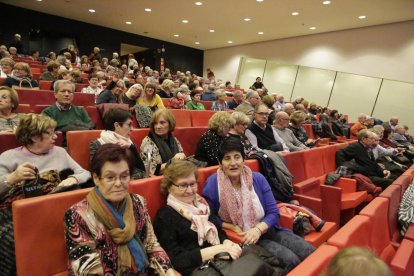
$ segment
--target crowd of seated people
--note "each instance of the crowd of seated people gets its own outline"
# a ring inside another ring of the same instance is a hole
[[[54,146],[56,136],[54,131],[88,130],[94,128],[94,124],[83,107],[73,105],[75,83],[84,81],[80,76],[86,72],[89,85],[80,92],[95,95],[96,104],[115,103],[128,104],[129,110],[135,112],[140,127],[151,129],[140,145],[135,145],[130,138],[133,114],[123,109],[111,109],[103,117],[104,129],[97,140],[90,143],[90,157],[92,166],[97,153],[113,146],[112,152],[121,152],[117,160],[104,154],[100,163],[91,170],[97,188],[83,201],[72,207],[65,215],[65,223],[70,267],[73,271],[85,269],[78,266],[80,256],[74,250],[83,246],[74,240],[73,225],[86,227],[82,217],[88,215],[84,206],[94,205],[96,209],[90,210],[99,222],[94,231],[106,234],[108,245],[120,251],[128,250],[130,244],[140,254],[114,260],[104,259],[95,244],[88,260],[99,264],[87,272],[98,274],[102,271],[142,271],[151,258],[156,258],[168,275],[172,266],[185,275],[218,252],[226,251],[238,258],[241,250],[227,239],[221,230],[222,226],[244,234],[243,244],[258,243],[276,255],[280,255],[288,272],[315,249],[293,233],[282,230],[275,217],[278,212],[274,197],[265,178],[256,173],[251,173],[243,163],[245,158],[258,152],[288,152],[306,150],[317,145],[319,139],[310,138],[303,126],[304,122],[316,124],[320,118],[330,137],[355,135],[358,141],[340,152],[337,162],[370,178],[382,191],[406,169],[413,156],[405,163],[395,165],[396,157],[414,149],[407,130],[394,116],[379,129],[379,122],[362,114],[351,128],[345,117],[327,107],[323,108],[300,97],[289,103],[284,101],[283,95],[269,94],[259,78],[247,92],[232,89],[232,97],[227,99],[229,85],[215,79],[214,73],[210,69],[206,80],[188,72],[172,72],[167,68],[160,72],[138,63],[131,54],[123,65],[116,52],[110,61],[102,57],[97,46],[90,55],[78,57],[78,50],[70,45],[61,54],[48,54],[47,70],[40,75],[40,80],[54,81],[50,88],[55,92],[56,103],[42,111],[43,115],[25,115],[16,113],[19,103],[16,88],[36,88],[39,84],[32,76],[30,63],[14,62],[23,56],[16,54],[1,58],[1,76],[5,78],[4,86],[0,87],[0,133],[15,133],[23,146],[0,155],[1,204],[5,207],[3,217],[8,223],[0,227],[2,233],[13,231],[10,213],[12,202],[24,196],[15,190],[47,170],[61,171],[70,168],[74,172],[67,177],[42,190],[42,194],[51,193],[57,186],[68,186],[86,182],[91,175],[72,160],[65,150]],[[195,178],[194,165],[185,165],[185,174],[179,175],[177,171],[168,172],[168,165],[174,168],[176,160],[186,159],[182,145],[173,134],[176,122],[170,109],[204,110],[203,100],[212,101],[211,110],[217,111],[209,120],[208,129],[198,142],[194,157],[210,166],[219,165],[222,169],[207,182],[203,194],[207,201],[196,195],[196,190],[187,180]],[[136,243],[131,237],[133,223],[139,236],[155,237],[149,221],[141,221],[144,215],[142,198],[125,195],[125,181],[167,174],[164,190],[172,202],[158,213],[155,228],[160,244],[153,240],[144,240],[152,245]],[[211,215],[223,223],[208,228],[217,230],[212,240],[205,238],[202,244],[196,242],[201,234],[193,229],[185,246],[197,253],[197,259],[183,261],[177,257],[182,254],[176,243],[171,243],[170,229],[163,227],[176,215],[189,227],[174,234],[180,236],[191,229],[187,214],[180,213],[178,207],[194,202],[205,212],[211,207]],[[111,240],[120,239],[110,229],[120,227],[104,217],[119,215],[122,208],[131,213],[122,223],[129,224],[127,237],[123,235],[122,245]],[[236,198],[242,209],[224,205],[217,196]],[[241,147],[228,149],[221,147],[228,136],[236,138]],[[111,198],[110,183],[123,187],[122,198]],[[5,260],[12,264],[8,271],[13,275],[13,240],[10,241]],[[103,242],[95,237],[88,236],[88,245]],[[242,190],[248,190],[249,198],[237,197]],[[218,188],[218,177],[228,186]],[[168,258],[160,245],[172,256]],[[163,98],[168,98],[168,105],[164,105]],[[123,167],[110,168],[121,163]],[[45,161],[39,163],[38,155]],[[33,60],[39,59],[34,52]],[[385,157],[394,158],[392,162]],[[18,158],[24,152],[24,158]],[[14,163],[10,163],[12,154]],[[85,235],[91,234],[87,229]]]

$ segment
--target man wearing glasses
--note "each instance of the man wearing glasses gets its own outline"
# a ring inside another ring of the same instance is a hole
[[[235,111],[241,112],[247,115],[251,120],[253,119],[254,109],[260,102],[260,98],[259,94],[256,91],[250,90],[249,89],[246,95],[246,100],[242,103],[238,105],[235,109]]]
[[[288,147],[290,151],[298,151],[306,149],[308,149],[308,147],[298,140],[291,130],[288,128],[289,124],[290,121],[289,116],[286,112],[281,111],[277,113],[276,114],[274,124],[275,130],[284,141]]]
[[[246,131],[245,134],[253,146],[261,149],[265,149],[273,151],[289,151],[289,149],[285,143],[280,137],[276,131],[271,125],[267,123],[269,112],[269,110],[267,106],[263,104],[257,104],[254,110],[253,117],[253,121]]]

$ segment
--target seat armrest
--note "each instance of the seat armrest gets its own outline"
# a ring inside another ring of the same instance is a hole
[[[293,197],[293,199],[295,199],[299,201],[300,205],[302,205],[310,209],[315,212],[315,214],[319,216],[320,217],[322,217],[322,200],[319,198],[312,197],[304,195],[298,194],[294,194]]]
[[[336,187],[342,188],[342,192],[345,193],[351,193],[356,192],[356,186],[357,184],[355,179],[346,178],[344,177],[340,177],[339,180],[333,185]]]
[[[342,189],[338,187],[325,185],[320,185],[321,187],[322,209],[322,217],[324,220],[334,222],[338,224],[336,225],[340,225],[341,200],[341,197]]]
[[[291,230],[293,229],[293,218],[285,214],[283,214],[281,213],[279,217],[279,224],[282,226]]]
[[[295,193],[302,194],[309,194],[310,191],[314,191],[315,190],[319,191],[320,187],[319,189],[320,182],[318,178],[313,177],[311,178],[310,178],[301,182],[293,184],[293,186]]]
[[[239,235],[235,232],[225,228],[222,228],[226,233],[229,239],[235,243],[240,244],[242,240],[242,236]]]

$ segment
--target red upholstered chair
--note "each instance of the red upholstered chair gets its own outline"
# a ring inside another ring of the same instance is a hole
[[[87,112],[91,120],[95,125],[95,127],[98,131],[99,130],[103,129],[103,123],[100,115],[98,110],[97,110],[96,106],[86,106],[85,109]]]
[[[77,83],[74,85],[76,86],[75,91],[77,92],[81,92],[83,88],[85,88],[89,86],[89,84]]]
[[[192,126],[195,127],[207,127],[209,119],[214,115],[215,111],[206,110],[202,111],[198,110],[192,110],[191,113]]]
[[[213,102],[214,101],[199,101],[204,105],[206,111],[207,110],[211,110],[211,109]]]
[[[191,127],[191,117],[190,110],[178,109],[169,109],[169,110],[173,115],[175,119],[176,123],[176,127]]]
[[[307,134],[309,139],[316,139],[317,137],[314,133],[312,127],[312,125],[310,124],[304,124],[302,125],[305,130]]]
[[[403,175],[399,176],[393,183],[393,184],[401,186],[401,197],[402,197],[405,191],[412,182],[412,178],[409,173],[405,174],[404,172]]]
[[[161,98],[161,99],[163,103],[166,108],[169,106],[169,98]]]
[[[19,142],[18,142],[15,134],[13,133],[7,133],[3,134],[0,134],[0,154],[7,150],[15,148],[21,146]],[[58,137],[56,141],[55,145],[60,146],[62,145],[62,134],[63,133],[59,132],[57,133]]]
[[[31,112],[31,108],[30,104],[19,104],[19,105],[16,111],[18,113],[29,113]]]
[[[34,105],[32,108],[33,113],[39,114],[42,113],[43,110],[50,106],[51,105],[47,105],[37,104],[38,105]]]
[[[399,185],[393,184],[388,187],[378,196],[388,199],[389,203],[388,213],[387,214],[390,237],[391,241],[396,244],[396,245],[400,243],[402,238],[399,231],[398,226],[398,213],[400,205],[401,199],[401,186]]]
[[[149,133],[149,129],[147,128],[143,129],[133,129],[130,134],[130,138],[135,144],[138,149],[140,148],[142,141],[148,134]]]
[[[412,181],[414,177],[414,167],[413,167],[414,165],[413,165],[402,174],[405,175],[410,176],[410,181]]]
[[[324,244],[319,247],[310,255],[296,267],[288,273],[288,276],[319,276],[328,265],[331,260],[339,251],[337,247],[329,245]]]
[[[348,145],[346,144],[333,144],[335,145],[331,145],[324,147],[319,148],[322,152],[323,164],[325,173],[329,173],[335,171],[336,169],[336,160],[335,155],[337,150],[346,146]]]
[[[129,185],[128,190],[130,193],[134,193],[143,196],[146,200],[147,207],[151,220],[154,221],[158,209],[166,204],[166,197],[161,194],[160,186],[163,178],[162,176],[155,176],[157,177],[152,177],[144,179],[132,180]]]
[[[303,151],[303,160],[304,164],[305,174],[307,178],[314,177],[318,177],[324,175],[326,172],[324,168],[323,151],[323,147],[319,148],[315,148],[308,150]]]
[[[83,189],[74,191],[25,199],[14,201],[12,206],[14,230],[17,274],[20,275],[31,275],[35,276],[50,275],[67,275],[67,257],[64,234],[63,223],[63,218],[64,214],[68,208],[85,197],[91,189]],[[32,251],[36,248],[36,252]]]
[[[184,152],[187,156],[194,155],[196,150],[197,144],[203,134],[207,131],[207,127],[179,127],[181,128],[176,128],[174,132],[173,133],[175,137],[179,140],[183,148]]]
[[[293,183],[298,183],[308,178],[305,171],[304,156],[304,151],[298,151],[296,152],[292,152],[284,155],[284,158],[287,166],[292,175],[294,176]]]
[[[40,80],[39,83],[39,89],[42,90],[53,90],[52,83],[52,81]]]
[[[90,153],[89,148],[90,142],[99,138],[100,136],[101,130],[82,130],[80,131],[69,131],[66,133],[67,145],[67,152],[79,165],[85,169],[89,169],[90,157]]]
[[[346,247],[353,246],[370,247],[370,242],[371,226],[370,217],[364,216],[356,215],[341,228],[330,238],[328,239],[327,244],[333,246],[335,246],[342,249]]]
[[[395,250],[391,243],[389,230],[388,219],[388,214],[389,200],[382,197],[378,197],[373,200],[365,207],[360,211],[359,215],[366,216],[370,218],[370,223],[371,227],[369,234],[366,239],[369,239],[371,249],[378,254],[378,256],[388,264],[390,263],[395,254]]]
[[[47,90],[33,90],[19,89],[15,89],[18,93],[19,97],[19,103],[34,105],[40,104],[41,105],[50,105],[54,103],[55,99],[54,92]]]
[[[403,240],[390,264],[390,267],[395,276],[405,276],[414,275],[414,242],[410,240],[404,239]]]
[[[95,104],[95,95],[93,94],[76,92],[74,94],[73,103],[74,105],[79,106],[94,106]]]

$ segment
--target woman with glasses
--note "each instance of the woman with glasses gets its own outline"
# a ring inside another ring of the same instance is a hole
[[[139,179],[145,177],[145,167],[140,157],[136,146],[130,138],[130,134],[132,129],[132,117],[131,113],[125,110],[115,108],[108,110],[104,117],[104,129],[101,133],[99,138],[95,140],[90,143],[90,160],[92,160],[98,148],[105,144],[111,143],[116,144],[124,148],[128,148],[131,152],[134,162],[134,169],[131,173],[133,179]]]
[[[116,81],[114,77],[114,79],[108,86],[105,90],[101,92],[96,100],[96,104],[109,103],[122,103],[121,96],[123,93],[125,88],[125,84],[123,80],[121,79],[116,79]]]
[[[150,132],[143,140],[140,148],[141,150],[141,157],[145,164],[149,163],[149,174],[162,175],[168,163],[175,159],[183,159],[186,157],[183,151],[181,144],[178,140],[172,133],[174,131],[176,123],[173,114],[167,109],[160,109],[153,114],[150,125]]]
[[[6,78],[4,85],[13,88],[28,88],[39,89],[37,80],[33,80],[33,75],[30,67],[29,64],[22,62],[17,62],[14,66],[12,75]]]
[[[91,162],[91,172],[96,186],[85,198],[68,209],[64,216],[64,225],[67,251],[69,259],[69,275],[149,275],[153,270],[157,274],[175,275],[168,257],[157,241],[149,216],[144,198],[136,194],[128,194],[128,187],[134,167],[133,163],[127,149],[115,144],[110,143],[101,146],[97,151]]]
[[[1,86],[0,89],[0,133],[14,133],[18,125],[20,120],[21,114],[15,112],[17,109],[19,104],[19,100],[17,92],[13,89],[5,86]]]
[[[146,105],[148,107],[154,112],[158,109],[164,109],[165,107],[162,101],[160,96],[156,93],[156,87],[155,85],[151,83],[147,83],[144,88],[144,92],[138,100],[137,103],[142,105]]]
[[[20,123],[16,130],[16,138],[23,146],[3,152],[0,156],[0,237],[1,241],[0,246],[0,275],[16,275],[15,264],[14,247],[13,228],[11,212],[11,208],[13,201],[32,196],[46,194],[60,188],[86,182],[90,177],[90,173],[82,168],[69,156],[65,149],[55,146],[57,136],[55,132],[56,122],[48,116],[37,114],[27,114],[21,116]],[[33,187],[35,183],[36,189],[36,194],[32,194],[33,190],[27,190],[23,188],[30,186]]]
[[[243,146],[238,138],[230,137],[224,140],[219,148],[217,158],[219,160],[220,166],[216,173],[210,176],[205,183],[202,194],[209,204],[219,226],[233,231],[242,235],[242,244],[258,244],[282,259],[288,271],[292,269],[316,249],[300,237],[279,225],[279,210],[269,185],[264,176],[259,173],[250,171],[252,170],[244,164],[245,155]]]
[[[174,268],[184,276],[189,275],[204,262],[211,259],[217,254],[223,252],[227,252],[231,255],[233,259],[237,259],[241,253],[241,247],[228,239],[225,233],[220,227],[216,227],[208,204],[203,197],[197,194],[198,183],[197,182],[197,168],[193,163],[183,160],[176,160],[166,168],[161,186],[161,192],[167,196],[167,205],[159,209],[154,222],[154,229],[160,243],[170,257]]]

